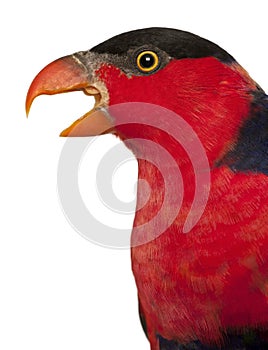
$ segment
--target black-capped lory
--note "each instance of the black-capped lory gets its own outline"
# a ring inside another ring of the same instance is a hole
[[[214,43],[188,32],[165,28],[146,28],[132,31],[118,35],[86,51],[82,51],[59,59],[46,66],[34,79],[29,89],[26,104],[27,114],[35,97],[42,94],[53,94],[80,90],[95,97],[95,107],[62,132],[60,136],[93,136],[110,132],[118,136],[132,150],[138,161],[138,176],[140,180],[137,191],[137,206],[131,240],[131,252],[132,266],[138,292],[140,318],[152,350],[217,349],[241,350],[250,349],[268,349],[268,97],[262,89],[237,62],[231,55]],[[144,185],[144,180],[150,188],[149,196]]]

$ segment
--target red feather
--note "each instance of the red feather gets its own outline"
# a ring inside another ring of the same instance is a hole
[[[196,132],[206,151],[211,169],[211,188],[208,202],[201,218],[195,227],[187,234],[182,233],[183,226],[190,209],[194,193],[194,172],[189,158],[183,148],[166,134],[147,127],[136,125],[121,127],[121,136],[124,140],[135,137],[143,137],[158,143],[168,150],[179,166],[184,180],[184,197],[181,209],[174,223],[161,235],[145,245],[132,247],[132,262],[142,309],[145,317],[149,339],[153,350],[157,349],[157,333],[168,339],[176,339],[183,343],[198,339],[204,342],[221,342],[222,332],[231,327],[257,326],[268,324],[268,249],[268,177],[261,174],[251,174],[235,173],[227,167],[215,167],[216,162],[232,147],[243,121],[248,117],[252,100],[252,91],[256,89],[256,85],[238,64],[227,65],[214,58],[209,58],[173,60],[165,68],[150,76],[135,76],[129,77],[110,64],[102,66],[98,73],[108,88],[111,105],[126,102],[145,102],[159,105],[175,112],[185,120]],[[147,180],[152,189],[151,197],[145,207],[138,211],[135,218],[136,227],[152,218],[159,210],[163,201],[165,191],[163,179],[156,167],[140,159],[139,164],[139,177]],[[138,205],[142,198],[142,193],[138,190]],[[170,170],[171,177],[177,173]],[[132,239],[135,240],[135,226]]]

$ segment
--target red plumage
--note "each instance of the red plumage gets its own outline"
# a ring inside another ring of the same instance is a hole
[[[158,106],[177,115],[172,122],[174,129],[182,118],[198,137],[207,157],[209,169],[204,169],[202,163],[196,168],[184,146],[165,130],[139,121],[121,124],[131,111],[124,109],[111,115],[114,123],[112,127],[103,116],[112,131],[120,137],[138,158],[140,180],[146,180],[152,190],[148,199],[142,185],[138,186],[137,209],[132,236],[132,266],[138,290],[141,316],[151,345],[151,350],[167,350],[160,340],[170,341],[168,350],[180,349],[179,342],[187,349],[200,349],[205,349],[206,344],[220,346],[225,343],[225,335],[230,340],[236,331],[239,335],[232,345],[232,349],[246,349],[242,338],[247,329],[265,332],[268,328],[268,169],[267,159],[268,149],[268,98],[261,89],[231,56],[214,44],[189,33],[167,29],[152,28],[123,34],[107,41],[87,52],[81,52],[54,62],[44,69],[35,79],[28,93],[27,111],[35,97],[43,93],[49,94],[83,89],[87,94],[97,95],[98,117],[88,113],[63,132],[64,136],[84,136],[104,133],[105,129],[100,127],[101,112],[104,107],[106,113],[116,110],[116,106],[130,101]],[[188,233],[184,233],[184,224],[191,213],[195,190],[196,172],[209,171],[210,189],[208,199],[201,217]],[[157,226],[167,222],[178,201],[180,190],[184,194],[179,212],[160,235],[156,234]],[[147,59],[159,58],[159,67],[154,60],[153,70],[148,75],[147,62],[143,62],[145,70],[135,61],[145,49]],[[164,154],[145,147],[141,139],[150,141],[168,152],[174,162],[170,163]],[[175,192],[167,207],[161,212],[168,187]],[[155,229],[144,230],[139,228],[158,215]],[[166,119],[164,112],[148,117]],[[155,159],[156,163],[149,163],[147,151]],[[178,167],[183,180],[178,182]],[[147,55],[152,46],[153,57]],[[167,177],[159,170],[159,163]]]
[[[146,321],[147,329],[151,343],[157,343],[156,334],[160,334],[167,339],[176,339],[180,342],[189,342],[197,338],[206,343],[222,341],[221,331],[230,327],[239,328],[250,325],[255,326],[268,325],[268,305],[267,301],[268,285],[268,215],[268,176],[261,174],[236,174],[227,167],[215,168],[211,170],[211,190],[206,208],[198,224],[187,234],[182,234],[182,228],[192,203],[194,176],[192,166],[182,147],[162,132],[154,132],[151,127],[127,125],[120,129],[123,138],[142,137],[158,143],[170,152],[180,167],[184,181],[184,201],[179,214],[172,226],[156,239],[146,244],[132,248],[132,265],[138,288],[139,298]],[[146,77],[134,77],[130,79],[114,66],[102,66],[98,73],[108,88],[110,95],[110,105],[136,101],[157,104],[174,111],[188,122],[196,132],[205,148],[211,168],[232,145],[244,120],[248,117],[252,100],[252,90],[256,89],[256,85],[237,63],[228,67],[214,58],[203,58],[198,60],[187,59],[172,62],[158,74]],[[154,193],[159,198],[164,198],[164,184],[160,175],[155,167],[143,161],[139,161],[139,177],[147,180],[151,187],[153,193],[145,208],[136,214],[135,225],[148,221],[160,210],[161,201],[156,204]]]

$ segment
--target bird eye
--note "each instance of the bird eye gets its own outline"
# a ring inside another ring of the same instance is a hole
[[[138,67],[140,71],[147,73],[151,72],[157,68],[159,64],[159,58],[157,54],[155,52],[151,51],[143,51],[138,55],[136,60],[137,64]]]

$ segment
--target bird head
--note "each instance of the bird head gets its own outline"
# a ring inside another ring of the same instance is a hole
[[[165,28],[148,28],[124,33],[114,37],[98,45],[87,51],[82,51],[56,60],[45,67],[34,79],[29,89],[26,102],[26,110],[28,114],[34,98],[42,94],[54,94],[72,91],[82,91],[86,94],[95,97],[95,105],[93,109],[77,120],[62,132],[60,136],[91,136],[111,132],[119,135],[123,140],[132,137],[146,137],[162,144],[168,142],[164,135],[153,130],[148,126],[137,127],[138,119],[135,127],[134,122],[121,125],[125,116],[120,115],[121,119],[109,111],[109,107],[125,103],[138,102],[160,106],[173,112],[189,124],[197,134],[205,149],[210,163],[215,162],[233,142],[243,121],[247,117],[252,97],[252,91],[257,90],[257,85],[234,59],[231,55],[212,42],[190,33],[178,30]],[[176,127],[177,121],[175,116],[172,122]],[[156,116],[162,120],[164,116]]]

